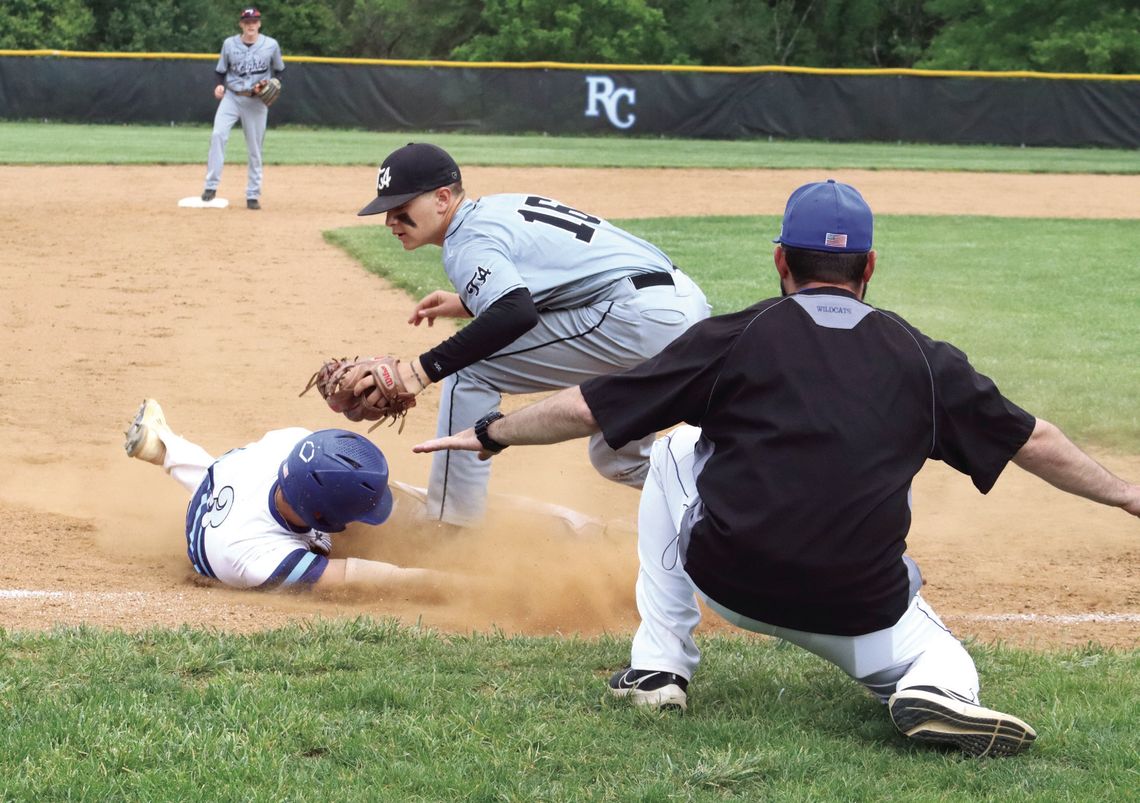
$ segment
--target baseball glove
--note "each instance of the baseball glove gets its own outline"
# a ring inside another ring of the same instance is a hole
[[[351,421],[369,420],[378,422],[368,430],[374,429],[385,420],[390,420],[390,425],[403,418],[409,409],[416,405],[416,395],[406,388],[398,372],[399,359],[389,356],[352,360],[331,358],[313,374],[300,396],[315,386],[333,412],[344,414]],[[405,422],[401,420],[400,432]]]
[[[272,105],[279,98],[282,88],[281,80],[275,78],[261,80],[254,86],[254,93],[258,98],[264,102],[267,107]]]

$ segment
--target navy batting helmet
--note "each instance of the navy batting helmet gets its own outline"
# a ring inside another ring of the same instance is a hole
[[[279,469],[279,485],[287,503],[310,528],[326,532],[340,532],[354,520],[379,525],[391,514],[394,499],[388,486],[389,469],[383,453],[369,440],[358,434],[343,429],[327,429],[315,432],[298,441]]]

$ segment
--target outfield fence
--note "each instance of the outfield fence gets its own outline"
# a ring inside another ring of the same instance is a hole
[[[756,138],[1078,147],[1140,148],[1140,76],[1013,72],[1009,73],[905,70],[832,70],[785,67],[708,68],[649,65],[442,62],[286,57],[285,92],[272,115],[273,123],[390,131],[452,131],[734,139]],[[215,54],[0,51],[0,120],[38,119],[96,123],[202,123],[212,121]]]

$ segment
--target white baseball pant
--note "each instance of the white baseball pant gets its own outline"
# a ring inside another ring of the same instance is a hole
[[[667,671],[691,679],[701,655],[692,635],[702,616],[695,595],[729,622],[747,630],[780,638],[811,652],[838,666],[883,702],[897,690],[923,685],[939,687],[978,704],[979,680],[972,658],[917,592],[899,621],[889,628],[858,636],[841,636],[806,632],[775,626],[746,617],[715,602],[700,591],[682,568],[679,552],[685,513],[699,502],[695,482],[699,469],[693,452],[701,430],[685,425],[658,439],[652,449],[649,473],[641,497],[638,526],[639,575],[636,585],[637,606],[642,620],[633,640],[630,665],[636,669]]]

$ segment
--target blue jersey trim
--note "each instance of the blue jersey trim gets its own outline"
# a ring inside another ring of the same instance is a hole
[[[202,517],[208,510],[214,487],[213,466],[211,466],[202,482],[191,498],[187,511],[185,530],[187,541],[187,553],[192,566],[198,573],[211,578],[216,578],[207,558],[205,547],[205,527],[202,523]]]
[[[262,589],[269,589],[281,586],[287,587],[301,585],[310,585],[318,580],[323,574],[328,564],[328,559],[318,554],[305,549],[298,548],[292,552],[280,563],[269,577],[257,588]]]

